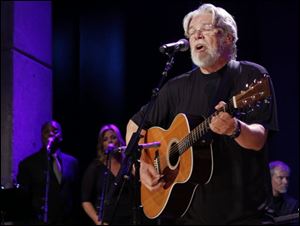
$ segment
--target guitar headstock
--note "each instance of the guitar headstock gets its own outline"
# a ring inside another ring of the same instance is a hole
[[[263,100],[267,102],[271,95],[270,89],[269,78],[269,77],[266,73],[263,78],[259,80],[254,80],[252,84],[250,85],[246,85],[246,90],[241,91],[240,94],[235,95],[232,99],[233,103],[233,107],[238,109],[245,108],[250,108],[257,104],[259,102]]]

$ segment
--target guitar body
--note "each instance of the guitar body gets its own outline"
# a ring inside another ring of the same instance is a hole
[[[186,115],[181,113],[176,116],[168,130],[165,130],[159,127],[153,127],[148,130],[145,136],[145,142],[160,142],[160,147],[154,147],[142,151],[141,158],[146,162],[153,165],[160,174],[164,175],[162,179],[166,182],[164,186],[159,188],[159,190],[154,192],[149,191],[142,183],[141,185],[141,200],[144,212],[147,217],[151,219],[158,217],[162,212],[166,215],[179,216],[183,216],[189,208],[194,194],[199,184],[208,183],[212,175],[213,165],[211,142],[203,144],[201,141],[181,152],[179,151],[182,145],[178,143],[190,134],[190,124]]]

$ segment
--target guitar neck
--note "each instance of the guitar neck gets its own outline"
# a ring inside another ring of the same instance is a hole
[[[179,153],[180,155],[184,153],[187,149],[193,145],[198,141],[206,134],[207,134],[210,129],[209,124],[210,124],[213,117],[217,115],[221,112],[227,112],[231,114],[233,110],[233,99],[230,99],[229,103],[224,105],[225,106],[221,109],[217,111],[216,111],[208,117],[191,131],[186,137],[181,140],[178,144]]]

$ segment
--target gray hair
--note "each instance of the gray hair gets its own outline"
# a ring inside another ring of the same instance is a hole
[[[272,176],[273,176],[275,169],[276,168],[280,168],[284,171],[287,171],[290,175],[290,171],[291,171],[289,166],[285,163],[281,161],[273,161],[269,163],[269,167],[271,175]]]
[[[211,4],[202,4],[199,8],[193,11],[192,11],[185,16],[183,20],[183,24],[184,32],[185,36],[188,36],[188,30],[190,23],[193,18],[194,17],[200,15],[204,13],[209,13],[212,15],[213,21],[213,25],[214,25],[221,28],[227,33],[231,34],[233,38],[233,41],[231,49],[232,49],[231,59],[235,59],[237,55],[237,50],[236,43],[238,39],[237,30],[237,26],[235,21],[232,15],[231,15],[224,9],[220,7],[217,7]]]

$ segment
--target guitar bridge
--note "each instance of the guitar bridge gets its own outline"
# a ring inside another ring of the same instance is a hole
[[[154,163],[154,167],[159,174],[161,174],[160,163],[159,151],[157,149],[155,152]]]

